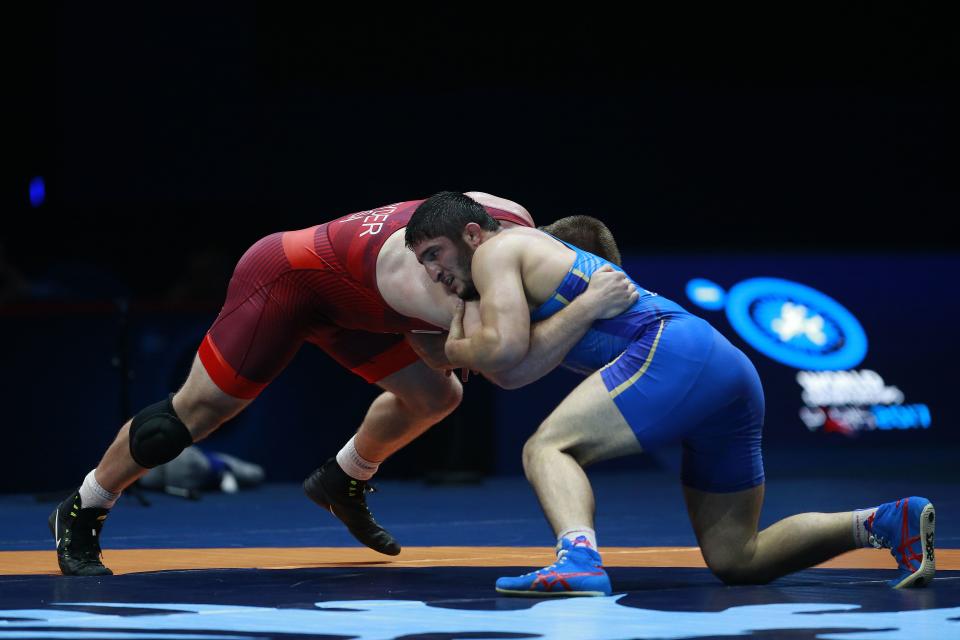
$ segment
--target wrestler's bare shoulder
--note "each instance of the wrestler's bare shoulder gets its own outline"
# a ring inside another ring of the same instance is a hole
[[[475,256],[479,256],[485,260],[487,256],[496,257],[519,256],[525,259],[545,257],[559,252],[565,254],[566,247],[560,242],[539,230],[527,227],[515,226],[501,230],[490,237],[478,247]]]
[[[572,265],[576,258],[576,253],[552,237],[534,229],[518,227],[500,231],[479,246],[473,257],[473,273],[492,274],[502,273],[502,269],[515,264],[520,275],[528,300],[532,303],[538,304],[551,295]]]

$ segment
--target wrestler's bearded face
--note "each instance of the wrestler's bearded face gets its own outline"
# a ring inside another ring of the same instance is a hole
[[[477,300],[479,296],[472,279],[471,266],[474,249],[461,238],[450,238],[441,236],[421,243],[412,249],[432,280],[441,284],[448,292],[466,300]]]
[[[456,269],[454,271],[454,277],[453,281],[456,287],[454,293],[463,300],[475,300],[479,299],[479,294],[476,289],[472,277],[472,260],[475,249],[471,248],[463,239],[459,238],[454,242],[457,249]]]

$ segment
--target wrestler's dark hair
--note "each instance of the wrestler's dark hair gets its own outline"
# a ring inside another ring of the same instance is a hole
[[[621,255],[613,235],[607,226],[598,219],[584,215],[575,215],[560,219],[547,225],[537,228],[575,246],[603,258],[616,265],[621,266]]]
[[[423,241],[439,237],[446,237],[455,241],[461,241],[464,228],[468,223],[475,222],[484,230],[493,231],[500,228],[500,223],[488,213],[482,205],[462,193],[449,191],[444,191],[434,195],[419,205],[407,224],[405,234],[405,244],[410,247]]]

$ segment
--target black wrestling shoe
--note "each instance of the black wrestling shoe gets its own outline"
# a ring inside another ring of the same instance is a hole
[[[366,503],[365,494],[375,490],[367,482],[351,478],[343,471],[334,458],[331,458],[305,480],[303,486],[306,495],[318,505],[328,510],[345,524],[352,535],[361,543],[378,552],[389,555],[396,555],[400,553],[401,547],[391,534],[375,521]]]
[[[81,508],[80,494],[76,492],[68,496],[51,514],[48,520],[50,530],[55,539],[58,563],[62,573],[71,576],[85,576],[112,575],[112,571],[101,562],[102,551],[99,542],[99,535],[109,510],[100,508]]]

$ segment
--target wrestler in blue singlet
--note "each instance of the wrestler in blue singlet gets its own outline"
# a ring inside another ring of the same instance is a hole
[[[683,444],[682,482],[688,487],[709,492],[730,492],[748,489],[764,483],[761,449],[761,435],[764,413],[764,398],[759,376],[747,357],[704,320],[694,316],[675,303],[635,284],[641,296],[630,308],[612,319],[598,320],[566,356],[562,366],[587,375],[599,369],[608,392],[643,448],[648,451],[678,440]],[[590,276],[605,264],[622,272],[618,266],[566,243],[577,257],[553,296],[530,315],[533,322],[554,314],[587,288]]]

